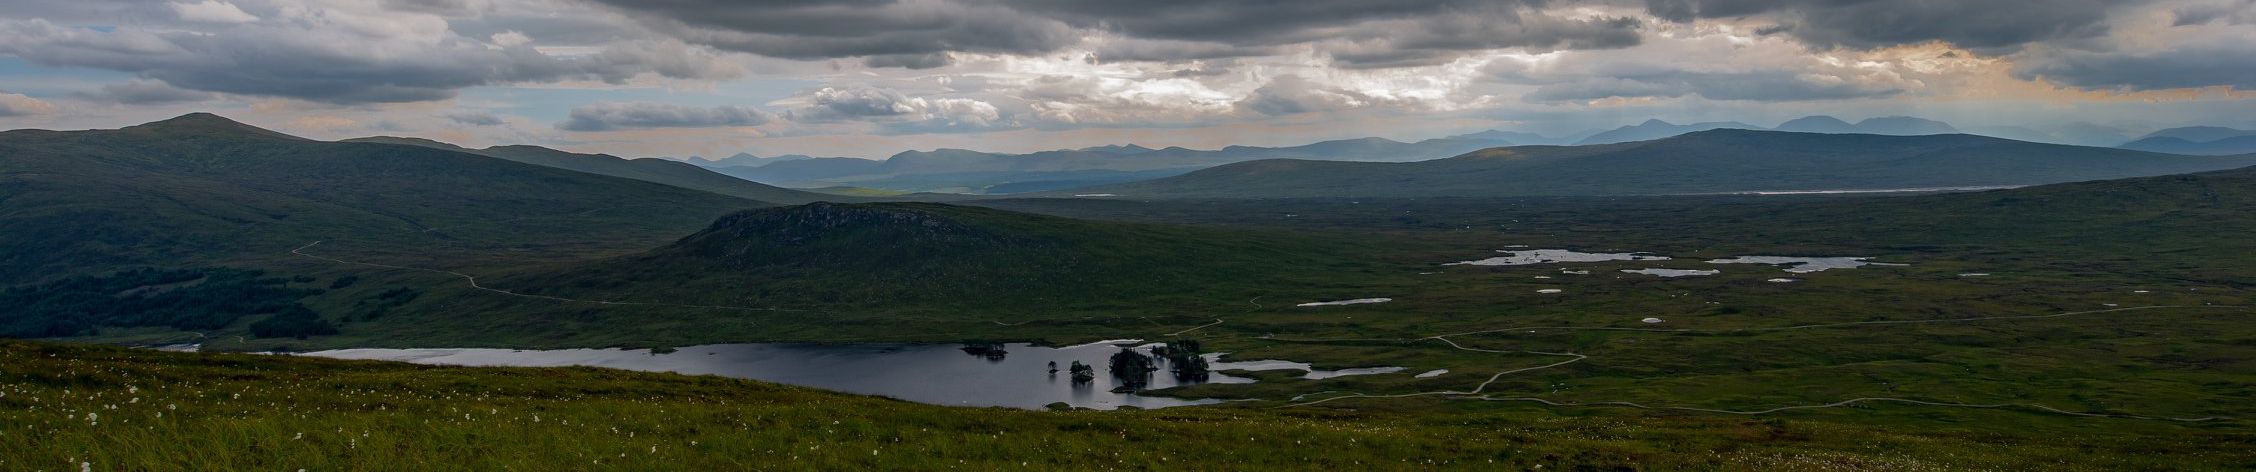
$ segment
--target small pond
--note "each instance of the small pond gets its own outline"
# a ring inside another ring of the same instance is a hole
[[[1446,265],[1504,266],[1528,265],[1573,262],[1634,261],[1646,261],[1669,260],[1669,257],[1642,253],[1592,253],[1561,249],[1528,249],[1524,250],[1498,250],[1505,255],[1483,259],[1445,264]]]
[[[1112,341],[1065,347],[1043,347],[1022,343],[1005,344],[1003,356],[973,355],[961,344],[857,344],[835,345],[803,344],[727,344],[684,347],[665,354],[645,349],[572,349],[550,350],[473,349],[350,349],[310,352],[302,355],[346,359],[386,360],[438,365],[539,367],[585,366],[743,378],[952,406],[991,406],[1038,409],[1060,401],[1076,407],[1110,410],[1124,406],[1158,408],[1216,403],[1220,400],[1158,397],[1112,392],[1120,383],[1105,372],[1109,357],[1121,348]],[[1311,369],[1307,364],[1279,361],[1219,362],[1220,354],[1207,354],[1212,372],[1204,381],[1180,380],[1164,369],[1153,373],[1148,390],[1200,383],[1254,383],[1254,379],[1222,374],[1228,370],[1304,370],[1308,379],[1396,372],[1401,368],[1346,369],[1335,371]],[[1074,360],[1093,366],[1098,374],[1094,382],[1076,383],[1066,370]],[[1049,373],[1050,362],[1056,362],[1059,372]],[[1149,345],[1136,347],[1148,353]]]
[[[1708,260],[1712,264],[1760,264],[1782,266],[1784,271],[1792,273],[1812,273],[1835,269],[1851,269],[1869,265],[1882,266],[1899,266],[1903,264],[1893,264],[1870,262],[1871,257],[1800,257],[1778,256],[1738,256],[1731,258]]]
[[[1720,270],[1694,270],[1678,269],[1656,268],[1648,268],[1632,270],[1626,269],[1620,271],[1625,273],[1642,274],[1669,278],[1699,276],[1710,276],[1719,274]]]

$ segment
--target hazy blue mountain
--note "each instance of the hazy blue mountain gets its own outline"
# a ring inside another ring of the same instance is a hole
[[[827,200],[836,201],[839,197],[783,188],[729,176],[684,162],[657,158],[628,159],[604,154],[582,154],[529,145],[509,145],[472,149],[420,138],[382,137],[348,139],[346,142],[375,142],[421,146],[480,155],[524,163],[602,175],[628,178],[773,203],[790,204]]]
[[[1077,189],[1072,193],[1109,193],[1131,198],[1176,198],[1397,197],[1685,194],[1761,191],[1875,189],[2025,185],[2196,172],[2256,165],[2256,156],[2194,157],[2105,148],[2044,144],[1968,135],[1892,136],[1860,134],[1821,134],[1722,129],[1651,141],[1589,146],[1527,146],[1490,149],[1447,159],[1405,163],[1335,162],[1300,160],[1266,160],[1226,165],[1159,180]]]
[[[1856,133],[1907,136],[1960,133],[1957,129],[1943,122],[1919,118],[1900,116],[1870,118],[1854,124]]]
[[[2195,143],[2201,143],[2221,140],[2238,137],[2256,135],[2256,130],[2245,130],[2225,127],[2209,126],[2192,126],[2159,130],[2140,137],[2141,140],[2151,138],[2174,138]]]
[[[1292,159],[1396,162],[1437,159],[1504,144],[1498,141],[1448,138],[1405,143],[1377,137],[1328,141],[1288,147],[1231,146],[1216,150],[1197,150],[1179,147],[1153,149],[1133,144],[1015,154],[953,149],[901,152],[882,160],[823,158],[779,162],[756,167],[740,166],[717,168],[718,172],[744,179],[802,188],[845,186],[916,192],[979,193],[1010,193],[1049,190],[1141,180],[1171,176],[1218,165],[1262,159]]]
[[[2049,128],[2045,130],[2058,138],[2057,143],[2086,146],[2112,147],[2133,140],[2133,133],[2121,128],[2084,122],[2075,122]]]
[[[1627,126],[1599,133],[1577,142],[1578,145],[1607,144],[1654,140],[1695,132],[1719,129],[1747,129],[1758,130],[1764,128],[1737,122],[1708,122],[1679,125],[1656,119],[1651,119],[1637,125]]]
[[[1080,149],[1078,151],[1093,152],[1120,155],[1131,155],[1154,151],[1150,148],[1133,144],[1126,145],[1110,145],[1089,147]]]
[[[716,160],[693,156],[683,161],[702,167],[710,168],[744,166],[755,167],[779,162],[810,159],[815,157],[798,154],[792,154],[769,157],[762,157],[747,153],[738,153],[731,156]]]
[[[1487,130],[1478,132],[1451,136],[1445,139],[1494,142],[1500,145],[1559,145],[1570,144],[1596,134],[1598,131],[1589,131],[1579,135],[1560,137],[1545,136],[1539,134],[1522,132],[1495,130]]]
[[[2177,154],[2219,156],[2256,153],[2256,133],[2201,142],[2171,136],[2150,137],[2124,144],[2120,148],[2145,151]]]
[[[2066,144],[2060,137],[2051,133],[2031,128],[2019,126],[1984,126],[1980,127],[1968,127],[1963,130],[1969,134],[2032,142]]]
[[[760,166],[738,166],[715,168],[716,172],[745,179],[796,187],[819,187],[821,182],[827,179],[869,173],[884,162],[876,160],[853,158],[831,157],[778,162]]]
[[[1772,129],[1779,131],[1817,133],[1850,133],[1857,132],[1855,125],[1831,116],[1818,115],[1799,118],[1782,123]]]

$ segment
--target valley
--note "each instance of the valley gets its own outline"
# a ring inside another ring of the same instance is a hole
[[[64,398],[49,388],[212,388],[185,377],[144,377],[176,369],[229,370],[246,365],[335,382],[392,382],[418,392],[458,392],[430,378],[475,378],[519,371],[318,360],[328,356],[476,365],[593,366],[706,374],[688,377],[584,369],[534,370],[525,391],[555,392],[554,382],[611,384],[574,407],[523,396],[486,396],[480,403],[600,425],[594,404],[723,429],[713,418],[747,395],[878,409],[865,433],[889,438],[913,423],[958,434],[983,427],[949,420],[941,407],[713,377],[776,381],[944,404],[1002,387],[1027,400],[975,404],[1024,408],[1168,408],[1152,412],[996,412],[992,418],[1032,429],[1082,415],[1141,431],[1211,415],[1328,428],[1410,421],[1423,434],[1472,434],[1447,421],[1563,421],[1608,437],[1652,437],[1754,428],[1803,432],[1744,441],[1726,461],[1789,460],[1759,452],[1781,447],[1838,461],[1887,461],[1896,451],[1943,469],[2021,462],[2028,457],[1963,454],[1969,437],[2034,444],[2047,455],[2076,449],[2089,468],[2221,468],[2249,457],[2193,455],[2183,438],[2245,442],[2251,350],[2250,242],[2256,171],[2241,169],[1960,192],[1859,194],[1254,198],[999,198],[950,202],[772,204],[713,193],[668,190],[680,202],[663,208],[553,203],[433,224],[372,223],[392,207],[338,206],[307,215],[372,220],[364,226],[208,225],[213,238],[257,235],[259,244],[178,260],[156,251],[116,266],[232,267],[259,271],[314,327],[272,332],[285,311],[259,311],[205,324],[94,324],[42,342],[196,346],[204,355],[13,343],[10,353],[64,353],[121,377],[47,382],[7,397]],[[1106,376],[1086,387],[1034,366],[1073,346],[1102,353],[1121,340],[1196,341],[1212,354],[1213,378],[1129,388]],[[1501,459],[1513,464],[1625,464],[1688,459],[1598,439],[1527,456],[1484,445],[1478,455],[1429,454],[1454,463]],[[24,275],[28,281],[127,284],[120,303],[169,292],[191,299],[216,276],[180,275],[146,287],[91,265],[66,275]],[[418,448],[432,440],[360,410],[327,417]],[[666,439],[768,449],[795,440],[772,436],[730,440],[669,425],[647,430]],[[14,412],[25,425],[91,445],[107,441],[47,416]],[[945,387],[883,373],[910,364],[976,381]],[[995,363],[954,351],[963,343],[1010,343]],[[575,173],[590,183],[635,190],[652,181]],[[629,400],[613,392],[688,388],[697,392]],[[1446,443],[1417,435],[1376,458]],[[836,465],[885,463],[879,459],[806,452]],[[372,151],[417,155],[430,148],[358,143]],[[262,415],[239,428],[280,428],[293,420]],[[818,408],[776,404],[774,414],[803,419]],[[291,409],[351,398],[267,400]],[[1885,451],[1851,446],[1881,433],[1892,439]],[[589,438],[587,445],[644,445],[638,438]],[[541,175],[547,167],[510,163],[505,172]],[[218,244],[219,239],[177,238],[179,247]],[[2181,452],[2142,459],[2123,448]],[[411,406],[426,412],[460,407],[441,402]],[[223,352],[311,353],[244,357]],[[511,455],[514,465],[554,460]],[[904,348],[923,357],[882,358]],[[840,365],[837,356],[879,356]],[[1191,441],[1217,429],[1162,440]]]

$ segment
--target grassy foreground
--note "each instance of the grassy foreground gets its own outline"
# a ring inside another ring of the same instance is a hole
[[[2042,426],[2013,433],[1973,433],[1953,426],[1884,428],[1843,422],[1657,415],[1578,416],[1578,412],[1464,403],[1409,412],[1297,408],[1230,407],[1111,412],[1044,412],[940,407],[739,380],[604,370],[457,368],[237,354],[179,354],[106,347],[0,341],[0,470],[721,470],[766,469],[1363,469],[1720,470],[2154,470],[2235,469],[2256,465],[2247,432],[2233,425],[2185,426],[2100,418],[2068,432]],[[1957,419],[1978,422],[2016,418],[1973,412]]]

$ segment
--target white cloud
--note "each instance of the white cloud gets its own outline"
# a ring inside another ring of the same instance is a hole
[[[258,21],[260,18],[243,11],[235,5],[224,1],[216,0],[204,0],[198,3],[169,3],[168,5],[182,20],[194,22],[217,23],[246,23]]]
[[[8,117],[52,114],[57,110],[55,106],[43,100],[19,94],[9,93],[0,93],[0,117]]]

